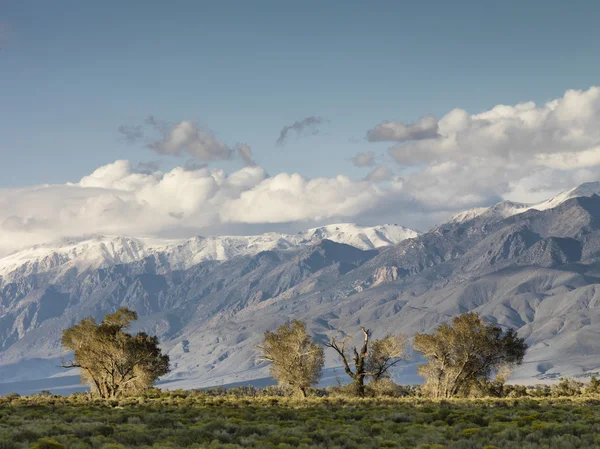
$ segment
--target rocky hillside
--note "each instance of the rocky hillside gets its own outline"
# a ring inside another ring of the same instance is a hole
[[[502,325],[516,327],[531,347],[524,365],[515,374],[516,380],[536,382],[562,376],[585,376],[600,370],[600,285],[600,196],[592,183],[541,204],[516,208],[505,203],[449,220],[424,234],[396,241],[374,231],[361,233],[368,239],[349,237],[344,227],[324,232],[311,231],[293,244],[276,244],[258,251],[241,251],[229,257],[197,258],[193,263],[177,265],[164,253],[134,251],[113,262],[107,257],[101,264],[74,265],[57,256],[57,262],[29,259],[3,276],[0,286],[0,383],[57,374],[56,362],[62,353],[59,343],[61,329],[88,315],[99,318],[121,306],[135,308],[141,317],[137,326],[158,335],[172,359],[174,371],[165,379],[173,386],[197,386],[241,381],[265,376],[267,371],[254,354],[263,332],[292,317],[306,319],[317,338],[324,339],[340,329],[353,333],[360,325],[371,327],[378,335],[388,331],[416,332],[427,331],[458,313],[473,310]],[[337,365],[333,355],[329,353],[328,366]],[[191,259],[198,254],[195,249],[188,252]]]

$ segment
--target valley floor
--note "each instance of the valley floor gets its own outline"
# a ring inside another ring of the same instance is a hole
[[[361,448],[476,449],[593,448],[600,447],[600,397],[549,399],[461,400],[437,402],[419,399],[376,399],[312,398],[303,401],[274,396],[252,397],[232,394],[218,395],[212,393],[175,391],[116,401],[93,401],[83,394],[66,397],[52,396],[0,397],[0,449],[35,449],[218,448],[228,449],[243,448]]]

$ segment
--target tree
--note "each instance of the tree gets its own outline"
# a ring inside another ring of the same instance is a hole
[[[365,395],[365,381],[368,376],[377,381],[387,377],[391,368],[404,359],[407,340],[405,336],[401,335],[393,335],[389,334],[382,339],[370,342],[371,331],[361,327],[364,337],[362,346],[360,350],[355,346],[350,350],[346,347],[351,341],[348,336],[339,340],[335,336],[325,346],[332,348],[337,352],[341,359],[345,371],[353,381],[353,387],[356,394],[362,397]],[[369,351],[369,345],[372,347]]]
[[[106,316],[99,325],[93,318],[86,318],[72,327],[63,330],[62,344],[65,348],[74,351],[74,361],[62,362],[65,368],[80,368],[83,382],[89,384],[92,390],[104,398],[111,398],[138,393],[147,389],[161,376],[169,373],[169,356],[163,355],[158,345],[158,339],[143,332],[132,335],[123,330],[132,322],[138,318],[136,312],[123,308]]]
[[[527,347],[523,339],[519,337],[514,329],[510,329],[505,332],[497,325],[486,323],[478,314],[470,312],[455,317],[450,324],[446,323],[439,326],[433,334],[415,334],[413,344],[414,348],[430,361],[426,364],[418,367],[419,374],[425,378],[424,391],[435,398],[446,398],[458,395],[468,395],[472,387],[479,383],[488,381],[492,375],[499,373],[501,369],[509,368],[522,363]]]
[[[277,328],[276,332],[266,331],[264,335],[264,344],[258,347],[262,354],[261,359],[272,363],[270,371],[271,376],[277,380],[280,385],[289,386],[302,397],[306,397],[308,388],[318,382],[321,376],[324,359],[324,350],[320,345],[314,342],[306,329],[306,324],[299,320],[294,320]]]

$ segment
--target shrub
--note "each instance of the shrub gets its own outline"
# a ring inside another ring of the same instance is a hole
[[[583,383],[567,378],[561,378],[559,383],[552,388],[552,396],[557,397],[570,397],[580,395],[583,385]]]
[[[369,396],[376,397],[399,397],[407,395],[404,389],[399,385],[395,383],[389,378],[382,378],[382,379],[371,381],[367,386],[367,391]]]
[[[54,440],[47,438],[40,438],[32,447],[31,445],[31,449],[65,449],[64,445]]]
[[[600,380],[596,376],[592,376],[589,383],[586,387],[584,391],[585,394],[600,394]]]

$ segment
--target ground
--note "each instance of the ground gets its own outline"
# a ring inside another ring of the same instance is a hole
[[[111,401],[90,400],[86,395],[63,397],[44,396],[18,397],[0,397],[0,449],[41,449],[204,448],[364,448],[475,449],[532,449],[536,448],[563,449],[600,447],[600,398],[554,399],[457,400],[437,402],[417,398],[403,399],[355,399],[328,397],[303,400],[273,396],[252,397],[232,394],[217,395],[206,392],[165,392],[147,396]]]

